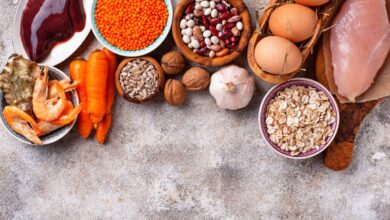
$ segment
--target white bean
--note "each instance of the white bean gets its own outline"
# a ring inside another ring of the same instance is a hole
[[[193,27],[195,26],[195,21],[193,20],[188,20],[187,22],[187,26],[192,28]]]
[[[191,36],[192,36],[192,34],[193,32],[191,27],[187,27],[189,28],[185,29],[186,31],[186,35]]]
[[[183,39],[183,42],[187,44],[191,42],[190,37],[188,35],[184,35],[182,39]]]
[[[209,1],[203,1],[199,4],[204,8],[208,8],[210,4],[209,5]]]
[[[211,14],[212,10],[211,8],[208,8],[204,10],[204,15],[205,15],[207,16]]]
[[[181,33],[183,36],[186,35],[186,29],[182,29],[184,30],[181,30]]]
[[[223,26],[223,25],[219,23],[219,24],[216,25],[216,29],[219,31],[221,31]]]
[[[241,31],[242,29],[243,31],[243,24],[241,21],[236,23],[236,28]]]
[[[212,43],[210,39],[210,37],[209,39],[208,37],[204,39],[207,46],[210,46]]]
[[[211,1],[210,4],[209,8],[210,7],[212,9],[214,9],[216,5],[217,4],[213,1]]]
[[[206,31],[206,27],[204,26],[200,26],[200,28],[202,32]]]
[[[198,42],[196,39],[192,39],[191,44],[193,47],[193,48],[198,49],[200,46],[199,40]]]
[[[180,27],[181,29],[185,29],[187,27],[187,23],[186,19],[182,19],[180,23]]]
[[[217,9],[213,9],[211,13],[211,17],[214,18],[218,17],[218,13],[219,14]]]
[[[207,38],[211,36],[211,31],[209,30],[207,30],[203,32],[203,37]]]
[[[209,54],[210,59],[211,58],[215,57],[215,52],[214,51],[210,51]]]
[[[212,36],[211,38],[211,42],[214,44],[219,44],[219,38],[215,36]]]
[[[195,10],[202,10],[203,7],[199,4],[197,4],[196,3]]]

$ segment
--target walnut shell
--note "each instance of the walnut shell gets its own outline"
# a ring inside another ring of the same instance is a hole
[[[161,63],[162,68],[165,73],[171,75],[175,74],[179,74],[184,68],[185,66],[185,62],[184,58],[181,53],[174,51],[173,51],[163,55]]]
[[[170,79],[166,82],[164,90],[164,97],[166,101],[170,104],[174,106],[178,106],[183,104],[185,100],[185,92],[183,84],[180,81],[172,79]]]
[[[191,67],[183,76],[182,81],[186,88],[191,91],[199,91],[208,88],[211,79],[210,74],[208,71],[200,67]]]

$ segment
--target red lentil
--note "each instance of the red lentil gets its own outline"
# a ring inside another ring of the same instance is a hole
[[[123,50],[139,50],[145,48],[154,42],[162,33],[168,18],[168,10],[163,0],[98,0],[95,12],[96,23],[99,30],[105,39],[111,44]]]

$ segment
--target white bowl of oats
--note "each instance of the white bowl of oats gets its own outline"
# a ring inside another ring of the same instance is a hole
[[[262,137],[275,152],[285,157],[293,159],[304,159],[316,156],[325,150],[331,143],[334,139],[338,130],[340,119],[337,103],[331,93],[322,85],[316,81],[304,78],[294,78],[284,83],[274,86],[265,96],[260,106],[258,118]]]

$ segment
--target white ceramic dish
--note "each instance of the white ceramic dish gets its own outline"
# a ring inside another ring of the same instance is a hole
[[[96,23],[94,13],[95,15],[95,12],[97,0],[90,0],[93,1],[93,2],[90,14],[91,15],[92,25],[92,30],[97,40],[105,47],[114,53],[118,55],[119,55],[127,57],[137,57],[145,55],[153,51],[159,47],[164,41],[168,35],[170,31],[172,25],[173,15],[173,9],[171,0],[164,0],[165,5],[166,4],[168,12],[168,18],[165,26],[162,33],[152,44],[145,48],[140,50],[122,50],[110,44],[103,36],[98,29]]]
[[[87,37],[91,29],[91,16],[90,16],[92,4],[92,0],[83,0],[84,8],[86,15],[86,24],[84,30],[80,32],[76,32],[71,39],[63,43],[56,45],[44,59],[39,61],[39,63],[50,66],[55,66],[67,59],[70,56],[78,49]],[[20,34],[21,19],[22,17],[23,11],[28,1],[29,0],[20,0],[14,19],[13,28],[13,33],[12,40],[15,53],[19,54],[26,58],[29,58],[23,46]]]
[[[54,143],[66,136],[71,130],[75,126],[76,120],[70,124],[48,134],[41,137],[42,145],[46,145]],[[11,127],[7,123],[4,118],[2,112],[6,105],[5,98],[4,100],[3,95],[0,91],[0,122],[5,130],[15,139],[23,143],[30,145],[35,145],[27,139],[21,135],[13,131]],[[63,79],[70,79],[65,73],[58,69],[54,67],[49,67],[49,77],[52,79],[62,80]],[[79,106],[79,100],[78,95],[76,91],[72,91],[68,94],[70,94],[70,99],[75,106]],[[45,66],[40,64],[39,66],[42,68]]]

